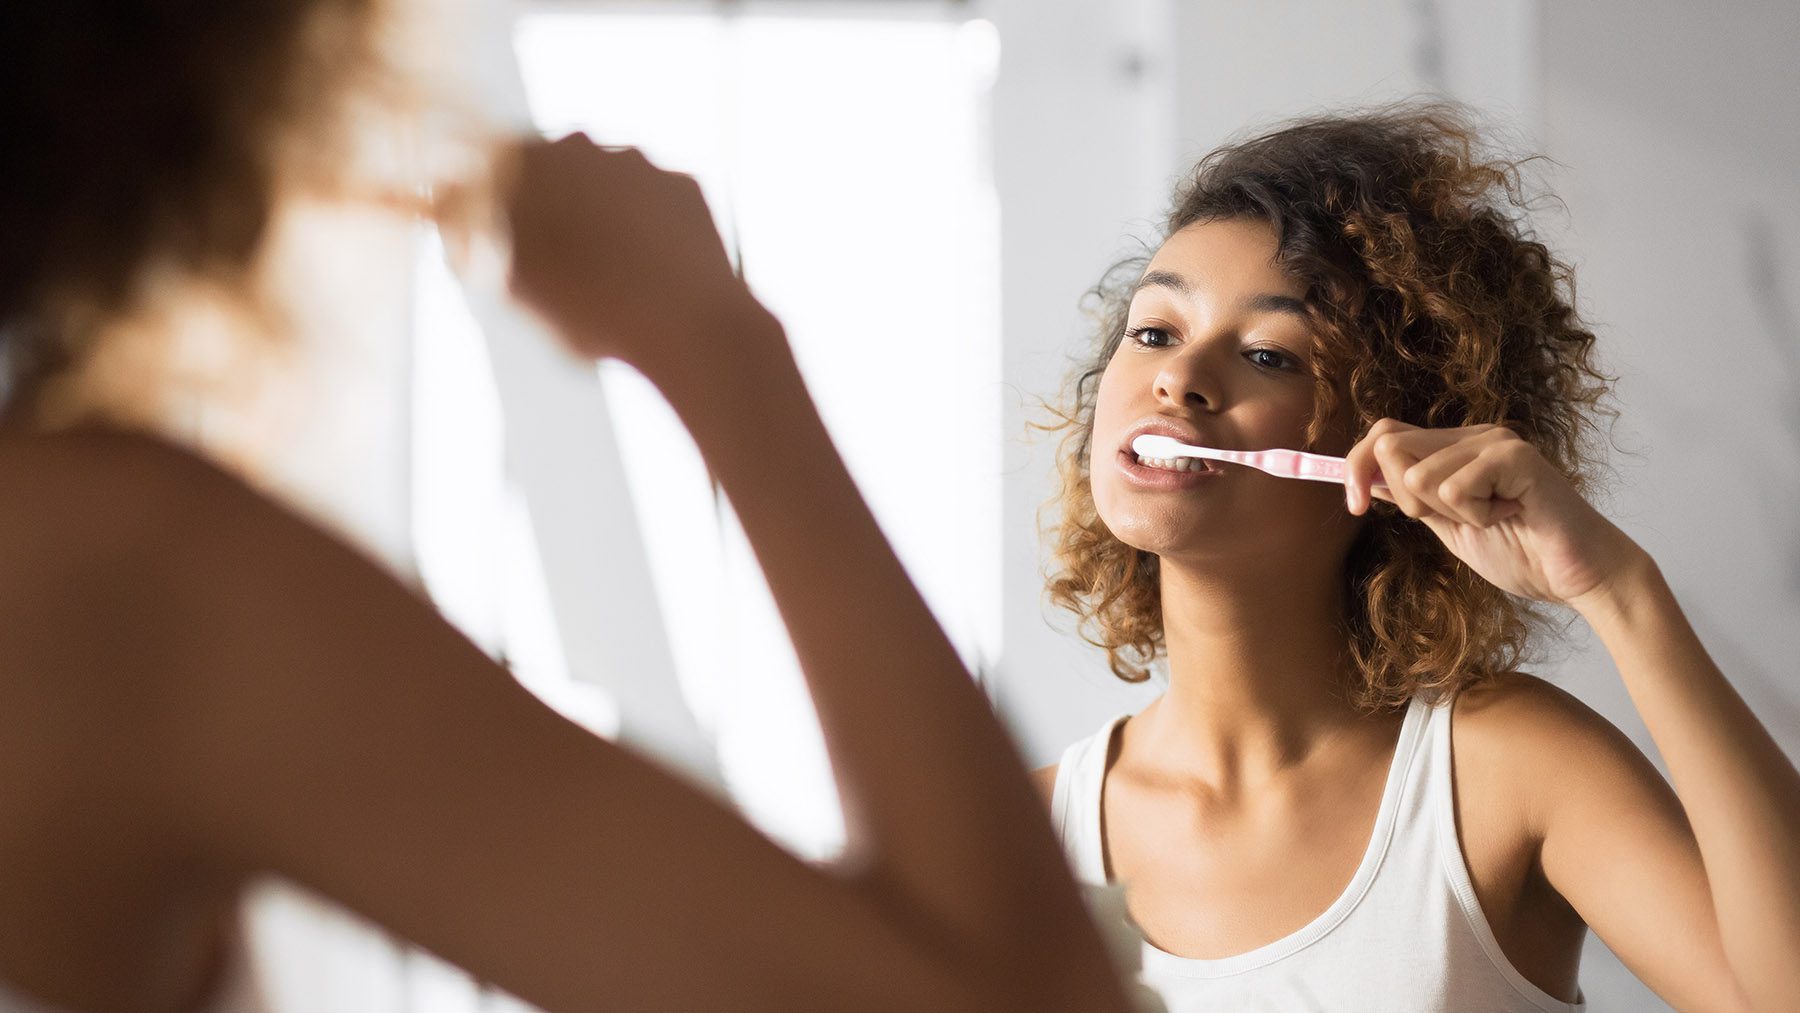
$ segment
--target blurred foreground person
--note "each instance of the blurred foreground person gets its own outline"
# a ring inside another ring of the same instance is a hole
[[[214,464],[71,394],[71,384],[116,342],[187,326],[178,292],[267,341],[291,338],[265,297],[260,259],[270,227],[291,195],[355,194],[339,117],[382,72],[373,39],[384,12],[374,0],[8,4],[0,18],[0,319],[12,376],[0,442],[0,966],[0,1009],[145,1010],[201,1009],[225,996],[237,947],[228,928],[247,880],[271,873],[308,887],[529,1001],[556,1010],[1121,1010],[1126,999],[1013,749],[860,501],[805,392],[780,327],[734,277],[695,183],[577,138],[513,151],[505,175],[515,293],[581,356],[622,358],[653,380],[681,415],[742,519],[802,660],[844,796],[851,848],[835,869],[804,865],[690,786],[555,715],[379,565]],[[124,378],[154,400],[155,372]]]

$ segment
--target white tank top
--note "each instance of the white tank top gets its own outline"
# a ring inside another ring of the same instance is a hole
[[[1503,955],[1479,906],[1458,842],[1452,791],[1450,706],[1431,707],[1416,698],[1406,713],[1370,843],[1349,885],[1325,911],[1295,933],[1247,952],[1219,959],[1194,959],[1172,955],[1145,941],[1142,945],[1141,979],[1161,995],[1170,1013],[1210,1010],[1277,1011],[1580,1011],[1586,1006],[1558,1001],[1527,981]],[[1090,884],[1105,884],[1100,802],[1108,748],[1124,714],[1064,751],[1053,794],[1053,819],[1079,879]]]

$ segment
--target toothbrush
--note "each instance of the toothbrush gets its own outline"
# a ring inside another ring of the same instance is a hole
[[[1338,483],[1345,483],[1345,460],[1341,458],[1282,449],[1259,451],[1224,450],[1188,445],[1166,436],[1146,434],[1134,438],[1131,449],[1140,457],[1156,459],[1197,458],[1244,465],[1278,477]],[[1377,481],[1374,486],[1386,488],[1385,483]]]

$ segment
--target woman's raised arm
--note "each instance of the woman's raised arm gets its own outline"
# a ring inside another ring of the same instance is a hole
[[[1384,419],[1350,453],[1349,503],[1366,511],[1375,474],[1386,476],[1386,497],[1430,527],[1462,561],[1505,591],[1571,607],[1590,624],[1611,656],[1671,775],[1674,794],[1625,737],[1569,698],[1537,690],[1520,703],[1511,747],[1540,843],[1545,878],[1641,977],[1682,1008],[1787,1010],[1800,998],[1800,773],[1712,661],[1650,556],[1596,511],[1538,451],[1504,427],[1421,429]]]

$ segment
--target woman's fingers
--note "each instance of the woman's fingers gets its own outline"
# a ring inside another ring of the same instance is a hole
[[[1427,450],[1410,432],[1389,432],[1374,439],[1371,446],[1372,456],[1379,472],[1384,478],[1392,501],[1408,516],[1416,519],[1425,515],[1431,509],[1405,479],[1406,474]]]
[[[1483,527],[1515,515],[1522,509],[1522,501],[1535,479],[1535,467],[1543,462],[1536,449],[1510,433],[1507,438],[1486,441],[1476,456],[1441,483],[1442,495],[1455,502],[1471,504],[1464,509],[1480,518],[1469,522]]]
[[[1389,494],[1382,497],[1401,506],[1409,515],[1416,516],[1417,502],[1400,484],[1399,477],[1409,466],[1427,454],[1457,439],[1462,430],[1424,429],[1388,418],[1377,421],[1346,457],[1346,497],[1353,514],[1367,511],[1377,480],[1389,486]]]
[[[618,356],[644,369],[709,326],[720,307],[741,305],[747,296],[728,260],[697,182],[692,177],[656,168],[638,149],[605,149],[579,133],[549,143],[529,141],[518,149],[508,202],[514,293],[548,318],[579,353],[595,357]]]
[[[1495,512],[1504,501],[1497,494],[1494,449],[1510,442],[1521,442],[1504,428],[1494,427],[1468,432],[1467,436],[1427,456],[1409,469],[1402,481],[1431,511],[1448,518],[1482,528],[1497,519]]]
[[[1458,440],[1431,453],[1407,468],[1400,478],[1400,484],[1423,508],[1421,513],[1408,515],[1419,517],[1435,514],[1466,523],[1481,525],[1482,508],[1485,498],[1475,495],[1464,485],[1451,486],[1448,480],[1477,458],[1484,447],[1478,438]]]
[[[1375,452],[1375,445],[1387,436],[1412,430],[1416,428],[1389,418],[1383,418],[1375,423],[1364,437],[1355,444],[1346,456],[1345,476],[1347,506],[1353,514],[1364,514],[1370,506],[1373,483],[1383,477]],[[1393,500],[1391,495],[1382,498]]]
[[[1373,498],[1389,500],[1414,519],[1435,513],[1476,524],[1486,509],[1472,501],[1470,488],[1460,485],[1448,489],[1449,499],[1445,499],[1444,481],[1477,458],[1482,449],[1496,441],[1514,437],[1502,427],[1488,425],[1443,429],[1423,429],[1390,419],[1378,421],[1346,457],[1346,500],[1351,513],[1364,514]],[[1377,479],[1386,483],[1386,491],[1374,487]]]

